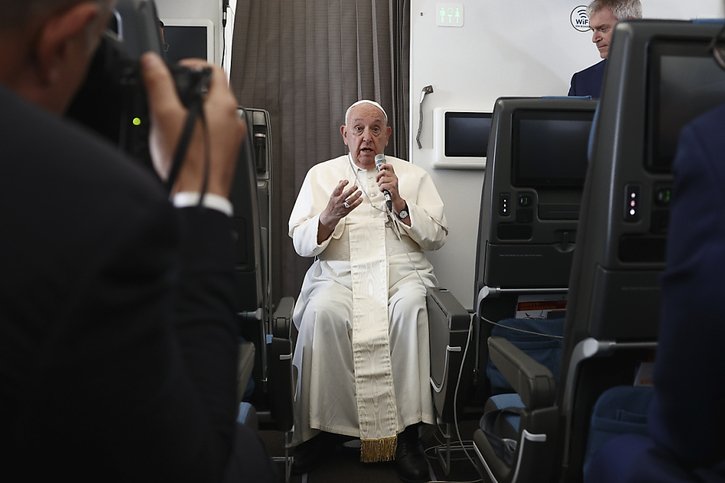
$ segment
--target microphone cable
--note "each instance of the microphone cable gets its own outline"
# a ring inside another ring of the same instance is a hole
[[[559,340],[563,340],[565,336],[562,336],[540,332],[532,331],[516,327],[508,326],[491,320],[486,318],[479,314],[480,319],[491,325],[517,332],[541,337]],[[524,320],[548,320],[546,319],[521,319]]]
[[[355,179],[355,183],[362,192],[364,196],[375,210],[385,213],[387,218],[386,224],[390,226],[399,242],[402,243],[402,237],[399,224],[403,224],[392,211],[392,207],[388,207],[387,203],[383,203],[383,208],[376,206],[372,201],[371,197],[358,177],[358,170],[352,159],[351,155],[348,151],[348,161]],[[412,259],[409,250],[405,252],[411,267],[415,272],[419,280],[424,287],[427,287],[420,274],[418,269]]]

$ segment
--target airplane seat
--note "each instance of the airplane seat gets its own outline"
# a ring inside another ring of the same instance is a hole
[[[470,375],[473,371],[472,360],[468,353],[472,331],[472,316],[460,303],[450,291],[441,287],[432,287],[427,289],[426,298],[426,306],[428,314],[430,363],[430,381],[436,421],[444,439],[444,444],[435,448],[435,455],[446,476],[450,475],[453,450],[453,426],[463,413],[464,394],[468,394],[471,380]]]
[[[256,178],[253,165],[255,157],[250,129],[245,140],[240,149],[239,157],[230,195],[230,200],[233,207],[233,226],[236,244],[235,273],[238,289],[238,314],[242,344],[251,342],[255,348],[255,362],[253,366],[254,372],[259,372],[259,360],[263,355],[264,346],[259,344],[264,334],[264,290],[262,266],[260,220],[256,191]],[[249,120],[245,110],[239,109],[239,115],[249,124]]]
[[[587,147],[596,101],[573,98],[499,98],[494,105],[487,157],[487,169],[482,193],[476,266],[476,294],[473,317],[452,296],[437,288],[428,290],[428,302],[431,348],[431,382],[438,421],[447,425],[455,422],[455,414],[462,414],[466,403],[479,410],[490,395],[512,391],[489,360],[485,342],[492,333],[503,333],[518,345],[558,365],[569,271],[572,258],[582,186],[587,160]],[[469,342],[469,329],[474,329],[475,335]],[[464,347],[468,352],[462,365]]]
[[[490,330],[489,337],[503,337],[550,370],[555,382],[559,382],[560,366],[564,321],[563,313],[561,316],[551,317],[543,319],[529,318],[513,318],[499,320]],[[489,357],[485,367],[485,373],[492,395],[507,394],[513,389]]]
[[[615,386],[604,391],[593,407],[582,472],[586,481],[588,473],[598,466],[595,457],[599,458],[601,449],[611,440],[621,435],[632,435],[647,436],[648,414],[654,393],[652,386]]]
[[[555,426],[553,403],[562,347],[563,319],[567,306],[569,273],[573,259],[584,177],[587,167],[587,151],[596,101],[573,98],[501,98],[495,105],[488,159],[495,161],[484,182],[481,217],[486,223],[480,223],[476,279],[476,316],[479,322],[479,367],[488,367],[480,395],[487,401],[480,424],[482,433],[492,435],[484,439],[478,430],[474,435],[474,447],[488,446],[506,462],[512,457],[510,440],[506,446],[498,445],[490,424],[492,416],[509,413],[511,406],[517,408],[516,413],[505,418],[509,433],[519,434],[518,426],[526,427],[525,445],[532,456],[543,462],[553,458],[550,447],[541,444],[535,435],[551,433]],[[499,344],[486,344],[499,339],[517,357],[513,360],[535,357],[526,367],[526,383],[513,384],[507,366],[500,359]],[[541,478],[547,473],[537,470],[527,475],[519,472],[518,478]],[[497,474],[514,476],[502,463]],[[508,394],[513,388],[518,396]]]
[[[558,376],[556,357],[561,338],[562,318],[566,310],[568,281],[574,250],[583,182],[587,166],[587,150],[596,101],[565,97],[537,98],[504,98],[497,99],[494,109],[488,157],[489,165],[482,192],[477,254],[474,304],[479,333],[477,338],[478,368],[491,367],[486,341],[494,333],[504,334],[520,348],[528,346],[530,352],[539,351],[552,362],[550,369]],[[483,401],[491,395],[508,392],[509,387],[493,386],[490,377],[481,377],[478,398]]]
[[[497,482],[530,481],[582,482],[593,409],[603,394],[611,395],[612,387],[625,386],[629,389],[646,382],[657,344],[660,301],[659,279],[664,267],[664,254],[672,181],[671,164],[679,128],[698,114],[725,101],[725,85],[721,71],[711,59],[707,45],[721,26],[691,22],[646,20],[617,23],[593,130],[589,167],[584,186],[570,277],[562,351],[561,382],[555,385],[547,369],[502,338],[492,337],[488,341],[491,357],[523,402],[513,453],[504,459],[482,427],[474,432],[475,447],[488,477]]]
[[[285,296],[273,301],[271,286],[272,279],[270,254],[272,197],[274,180],[271,167],[271,122],[269,114],[266,110],[240,107],[237,112],[246,121],[248,129],[246,142],[242,146],[230,197],[234,210],[234,226],[236,231],[237,249],[236,272],[239,286],[240,302],[239,313],[240,335],[244,341],[254,344],[254,361],[252,373],[253,392],[246,402],[254,406],[259,426],[270,426],[286,434],[285,456],[280,459],[285,465],[286,482],[291,476],[291,457],[289,453],[292,425],[292,312],[294,305],[294,297]]]
[[[286,432],[291,431],[293,426],[293,402],[295,382],[294,370],[292,364],[292,358],[297,336],[296,328],[292,321],[291,315],[293,311],[295,302],[294,298],[287,296],[280,300],[271,319],[271,335],[269,363],[271,373],[277,376],[270,379],[270,399],[271,409],[277,429]]]
[[[672,45],[654,46],[655,72],[667,86],[654,93],[655,110],[663,111],[662,105],[674,90],[679,94],[678,104],[695,105],[666,129],[678,139],[682,127],[689,123],[690,135],[682,138],[680,146],[670,141],[666,147],[659,146],[664,155],[659,158],[664,166],[674,171],[671,216],[663,291],[661,327],[655,371],[657,395],[648,414],[652,417],[644,432],[620,434],[606,442],[598,453],[594,453],[584,473],[585,481],[598,482],[623,481],[722,481],[725,474],[721,433],[722,424],[712,417],[723,403],[720,394],[708,392],[712,381],[722,376],[725,366],[718,357],[725,332],[716,328],[722,326],[711,287],[719,287],[723,258],[713,255],[722,249],[709,250],[718,245],[716,235],[711,238],[707,220],[722,218],[717,211],[723,205],[713,202],[713,193],[701,187],[718,185],[718,163],[709,161],[720,154],[721,144],[713,134],[720,132],[725,92],[725,77],[722,60],[722,18],[714,30],[703,32],[686,45],[675,49]],[[710,212],[706,209],[694,216],[696,204],[717,206]],[[687,62],[689,77],[682,77],[682,61]],[[682,156],[672,166],[676,148]]]

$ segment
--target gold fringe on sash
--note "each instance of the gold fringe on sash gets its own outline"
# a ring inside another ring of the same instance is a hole
[[[361,462],[366,463],[382,462],[394,460],[397,446],[397,436],[393,436],[377,439],[361,440]]]

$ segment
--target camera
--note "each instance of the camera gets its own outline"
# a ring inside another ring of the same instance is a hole
[[[115,144],[128,154],[150,168],[152,164],[148,143],[150,128],[147,99],[142,79],[139,60],[142,54],[149,51],[155,52],[163,57],[160,27],[161,23],[153,0],[118,0],[111,19],[91,62],[86,78],[67,111],[67,116],[95,131]],[[211,69],[194,70],[178,65],[169,65],[180,101],[188,108],[196,103],[202,103],[211,78]]]

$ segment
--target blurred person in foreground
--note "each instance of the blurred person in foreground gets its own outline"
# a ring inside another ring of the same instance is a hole
[[[62,116],[83,80],[116,3],[112,0],[0,0],[0,138],[1,142],[0,215],[5,230],[0,240],[0,408],[2,419],[0,441],[0,479],[7,481],[42,481],[169,482],[274,481],[274,471],[255,433],[237,424],[236,376],[238,343],[234,314],[233,243],[228,196],[240,144],[246,129],[236,114],[236,102],[219,67],[214,69],[204,108],[208,122],[210,161],[207,193],[200,202],[205,146],[200,123],[195,126],[184,164],[169,195],[150,171],[98,137]],[[149,97],[153,162],[159,176],[165,179],[187,115],[176,94],[169,71],[156,53],[141,57],[143,82]],[[188,61],[188,68],[210,67],[200,61]]]

